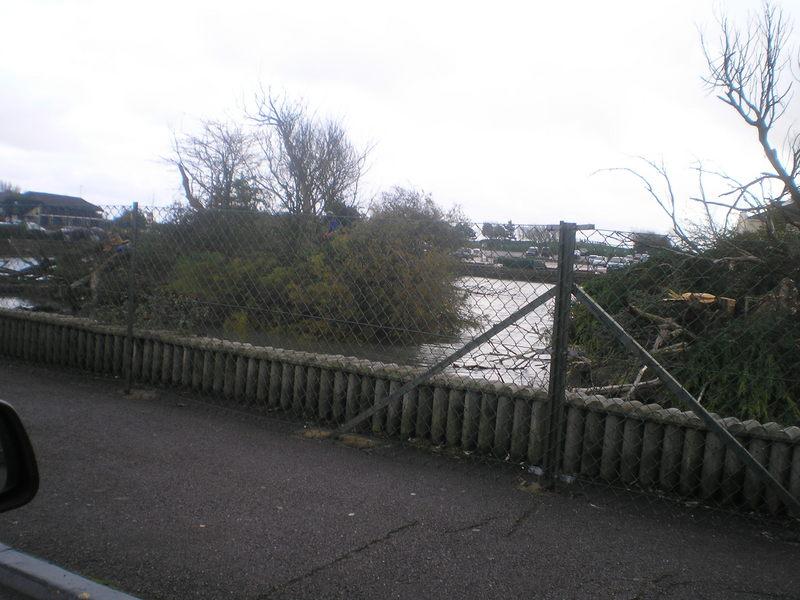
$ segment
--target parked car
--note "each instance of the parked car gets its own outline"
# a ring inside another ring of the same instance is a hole
[[[28,231],[46,232],[46,229],[37,223],[29,221],[25,221],[27,222],[23,222],[23,228]]]
[[[628,264],[626,260],[622,257],[613,257],[608,260],[606,267],[609,271],[613,270],[617,270],[625,268]]]
[[[590,266],[598,267],[606,265],[606,258],[598,255],[590,255],[587,261]]]
[[[537,257],[540,255],[539,250],[537,247],[531,246],[525,251],[524,256],[528,258]]]

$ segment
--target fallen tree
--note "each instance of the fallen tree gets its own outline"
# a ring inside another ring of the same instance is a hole
[[[704,394],[704,405],[722,415],[792,424],[800,422],[800,298],[796,282],[800,281],[800,231],[789,231],[777,237],[754,233],[737,235],[730,241],[759,260],[729,263],[714,260],[729,251],[722,243],[696,256],[656,251],[649,261],[585,282],[584,288],[691,391]],[[574,340],[583,359],[573,368],[582,372],[580,380],[590,381],[595,394],[611,391],[630,396],[646,392],[647,398],[669,406],[673,399],[659,386],[639,388],[646,380],[646,370],[636,363],[581,306],[573,312]]]

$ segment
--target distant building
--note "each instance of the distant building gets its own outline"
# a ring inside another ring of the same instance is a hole
[[[768,223],[775,229],[782,229],[788,224],[800,229],[800,208],[795,204],[791,202],[765,207],[755,212],[748,214],[742,214],[738,221],[735,229],[736,233],[753,233],[765,230]]]
[[[22,221],[33,222],[45,227],[57,228],[67,226],[89,227],[97,224],[103,218],[101,208],[88,202],[82,198],[56,194],[29,191],[22,193],[8,191],[0,193],[0,221]]]

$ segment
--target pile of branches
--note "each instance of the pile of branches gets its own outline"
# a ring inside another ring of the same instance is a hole
[[[800,291],[800,234],[783,236],[779,245],[744,237],[736,241],[756,260],[719,260],[719,247],[696,256],[665,250],[646,263],[587,282],[586,288],[626,329],[710,409],[724,415],[792,423],[800,422],[800,353]],[[673,399],[650,370],[637,363],[584,309],[577,307],[573,316],[574,358],[571,367],[572,386],[587,392],[656,402],[671,407]]]

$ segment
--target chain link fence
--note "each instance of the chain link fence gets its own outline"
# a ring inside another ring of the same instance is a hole
[[[77,227],[0,227],[0,306],[77,315],[105,325],[131,328],[107,370],[140,381],[183,386],[249,410],[284,413],[340,429],[367,431],[517,463],[548,485],[599,489],[656,500],[669,499],[674,507],[703,506],[784,519],[800,493],[800,377],[798,299],[800,237],[796,231],[742,231],[732,236],[677,240],[661,235],[590,229],[446,222],[418,215],[328,216],[311,218],[231,210],[196,212],[180,207],[107,207],[103,218]],[[702,415],[707,413],[739,442],[739,450]],[[690,401],[666,381],[659,365],[681,384]],[[105,332],[105,341],[85,342],[86,348],[121,343]],[[764,467],[768,477],[747,462],[749,456]],[[627,342],[614,332],[614,323],[629,335]],[[632,349],[631,340],[658,364]]]
[[[763,515],[797,514],[796,498],[800,497],[800,413],[798,404],[800,377],[797,280],[800,273],[800,232],[791,228],[772,232],[754,226],[723,236],[699,235],[697,239],[677,239],[661,235],[587,229],[578,233],[576,260],[603,275],[581,285],[581,290],[607,313],[603,318],[584,300],[572,305],[568,387],[577,397],[567,410],[564,469],[576,477],[674,499],[690,506],[701,505]],[[610,323],[625,331],[630,340],[616,334]],[[661,369],[673,377],[682,389],[670,384]],[[719,431],[709,426],[708,418],[723,426]],[[643,350],[655,360],[646,363]]]

